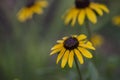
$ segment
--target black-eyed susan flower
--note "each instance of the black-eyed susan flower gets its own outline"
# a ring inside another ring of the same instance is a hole
[[[43,12],[42,8],[48,7],[47,6],[48,4],[46,0],[28,0],[26,5],[22,8],[20,10],[17,15],[19,21],[23,22],[27,20],[32,18],[33,14],[42,14]]]
[[[109,13],[109,11],[107,7],[103,4],[92,2],[89,0],[75,0],[75,6],[74,6],[67,11],[63,17],[65,20],[65,24],[67,24],[71,23],[72,26],[74,26],[77,20],[80,25],[82,25],[87,17],[88,19],[88,20],[95,24],[97,22],[96,13],[101,16],[103,15],[103,11],[107,13]]]
[[[117,16],[113,17],[112,21],[113,23],[114,24],[118,26],[120,26],[120,16]]]
[[[58,40],[56,45],[51,48],[52,52],[49,54],[52,55],[58,53],[58,56],[56,61],[57,65],[58,63],[61,59],[61,66],[63,69],[68,61],[69,68],[70,67],[74,66],[73,65],[74,57],[76,56],[81,64],[85,63],[84,62],[83,57],[84,56],[88,58],[92,58],[93,57],[92,55],[88,50],[88,49],[95,50],[95,49],[90,41],[87,41],[87,36],[83,34],[80,35],[76,36],[78,35],[73,35],[69,37],[63,37],[63,38],[62,40]]]
[[[104,40],[102,36],[99,34],[94,34],[91,38],[91,40],[93,44],[95,47],[99,47],[103,44]]]

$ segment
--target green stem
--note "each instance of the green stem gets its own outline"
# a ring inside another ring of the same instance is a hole
[[[76,66],[79,76],[80,80],[83,80],[82,77],[81,73],[77,60],[76,56],[74,59],[75,61]]]
[[[88,35],[89,42],[90,40],[94,47],[93,40],[92,42],[91,38],[93,35],[93,33],[89,24],[89,21],[87,19],[86,24],[86,28]],[[96,51],[92,51],[95,53],[96,53]],[[94,56],[96,55],[94,54],[93,54]]]
[[[91,42],[92,33],[92,30],[91,29],[88,21],[86,21],[86,29],[88,33],[88,37]]]

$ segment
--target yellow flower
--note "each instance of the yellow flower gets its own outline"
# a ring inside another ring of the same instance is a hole
[[[63,38],[62,40],[58,40],[56,45],[51,48],[52,52],[49,54],[52,55],[58,53],[58,56],[56,61],[57,65],[58,63],[61,59],[61,66],[63,69],[68,61],[68,63],[69,67],[71,68],[73,64],[74,58],[75,57],[77,57],[80,63],[82,64],[84,63],[83,56],[88,58],[92,58],[93,57],[92,55],[88,50],[88,49],[95,50],[95,49],[90,41],[87,41],[87,36],[83,34],[80,35],[76,36],[78,35],[73,35],[69,37],[63,37]]]
[[[113,20],[113,24],[120,26],[120,16],[116,16],[114,18],[113,16],[112,22]]]
[[[84,25],[83,24],[86,18],[84,17],[87,17],[89,21],[90,21],[95,24],[97,22],[96,13],[101,16],[103,15],[103,11],[107,13],[109,13],[109,11],[107,7],[103,4],[102,4],[91,2],[88,0],[75,0],[75,6],[69,9],[63,17],[65,19],[65,23],[66,25],[70,23],[71,23],[72,26],[74,26],[76,22],[76,19],[80,25]]]
[[[23,22],[27,20],[32,18],[33,14],[42,14],[43,12],[42,8],[48,7],[46,6],[48,5],[47,1],[43,0],[28,0],[28,1],[25,7],[21,8],[17,15],[19,21]]]
[[[91,40],[94,46],[97,47],[98,47],[102,45],[104,41],[102,36],[98,34],[94,34],[91,38]]]

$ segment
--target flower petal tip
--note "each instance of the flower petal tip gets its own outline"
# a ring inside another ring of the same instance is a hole
[[[72,66],[69,66],[69,68],[72,68]]]
[[[50,56],[54,54],[50,53]]]
[[[91,49],[96,50],[94,47]]]
[[[62,70],[65,66],[61,66]]]
[[[80,64],[84,64],[84,62],[80,62]]]

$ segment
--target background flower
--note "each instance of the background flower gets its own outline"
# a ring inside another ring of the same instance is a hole
[[[47,6],[48,4],[46,0],[28,0],[26,5],[22,8],[21,9],[18,13],[17,16],[19,21],[23,22],[29,19],[31,19],[34,14],[42,14],[43,12],[42,8],[48,7]]]
[[[91,38],[91,40],[95,47],[99,47],[103,44],[104,40],[102,36],[98,34],[94,34]]]
[[[109,10],[106,6],[106,5],[98,3],[93,2],[88,0],[75,0],[75,6],[69,9],[66,13],[63,18],[65,19],[65,24],[69,24],[70,23],[73,27],[75,24],[77,20],[79,24],[82,25],[83,25],[87,16],[88,20],[94,24],[97,22],[97,16],[96,18],[97,14],[101,16],[103,15],[103,11],[107,13],[109,13]]]
[[[114,16],[112,20],[113,24],[118,25],[116,26],[120,26],[120,16]]]

